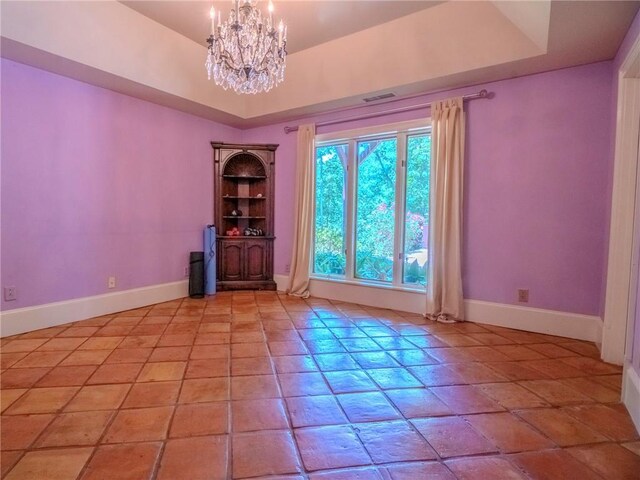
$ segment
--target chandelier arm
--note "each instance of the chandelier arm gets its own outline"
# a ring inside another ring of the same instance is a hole
[[[261,61],[256,64],[261,66],[260,70],[256,70],[254,67],[254,71],[257,73],[260,73],[265,71],[266,69],[262,67],[269,51],[267,49],[264,54],[260,60]],[[262,38],[262,46],[264,50],[264,38]],[[256,48],[256,53],[260,51],[260,49],[258,48]]]
[[[239,29],[235,31],[235,37],[237,44],[240,58],[241,62],[242,60],[243,68],[245,64],[246,66],[246,62],[244,58],[244,54],[240,39],[240,34],[239,36],[240,29]],[[246,78],[248,81],[248,76]],[[239,26],[239,21],[238,24]]]
[[[268,66],[265,66],[265,61],[267,58],[268,54],[265,54],[262,58],[259,63],[260,67],[259,69],[255,69],[254,67],[254,71],[258,72],[258,73],[262,72],[267,71],[269,70]]]
[[[261,66],[262,64],[262,60],[259,62],[256,61],[258,56],[261,52],[261,48],[264,44],[264,39],[263,35],[259,35],[257,44],[256,44],[253,57],[253,62],[251,62],[255,65]],[[258,29],[258,32],[260,32],[260,29]]]
[[[224,64],[231,70],[236,70],[239,68],[234,65],[235,64],[230,63],[229,59],[227,58],[224,59]]]
[[[264,53],[258,64],[262,67],[258,70],[254,68],[254,70],[258,73],[268,71],[268,68],[267,68],[263,66],[268,56],[272,49],[270,44],[269,49],[264,49]],[[260,39],[262,43],[263,48],[264,46],[265,39],[269,38],[270,40],[271,45],[275,39],[267,32],[265,36],[264,34],[261,39]]]

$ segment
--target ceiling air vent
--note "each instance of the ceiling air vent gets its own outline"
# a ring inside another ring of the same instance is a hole
[[[369,97],[362,99],[367,103],[372,102],[384,99],[391,98],[397,96],[393,93],[389,92],[390,93],[385,93],[380,95]]]

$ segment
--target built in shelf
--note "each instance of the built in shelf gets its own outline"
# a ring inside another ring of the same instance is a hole
[[[261,179],[265,179],[268,177],[257,175],[259,176],[245,175],[222,175],[223,178],[236,179],[254,179],[256,180]]]
[[[231,196],[227,195],[222,198],[224,199],[240,199],[259,200],[266,200],[266,197],[246,196]]]
[[[215,238],[222,239],[238,239],[242,240],[247,239],[275,239],[275,237],[274,236],[264,235],[251,236],[239,235],[231,236],[221,235],[217,235],[217,237]]]
[[[264,216],[235,216],[229,215],[231,216],[223,216],[223,218],[228,219],[266,219],[266,217]]]

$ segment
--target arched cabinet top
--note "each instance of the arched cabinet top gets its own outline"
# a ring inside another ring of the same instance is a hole
[[[251,177],[267,177],[267,172],[263,159],[256,155],[248,152],[240,151],[242,152],[235,153],[225,159],[222,175],[224,176]]]

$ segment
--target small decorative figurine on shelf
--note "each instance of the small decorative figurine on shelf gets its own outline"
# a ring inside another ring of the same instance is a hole
[[[256,196],[256,198],[262,198],[262,193],[258,193]]]
[[[263,230],[259,228],[255,228],[247,227],[244,231],[244,236],[263,236],[264,234]]]
[[[226,233],[227,236],[240,236],[240,232],[238,228],[237,227],[233,227],[231,230],[227,230]]]
[[[235,210],[235,208],[231,213],[232,216],[242,216],[242,211],[238,209],[239,210]]]

